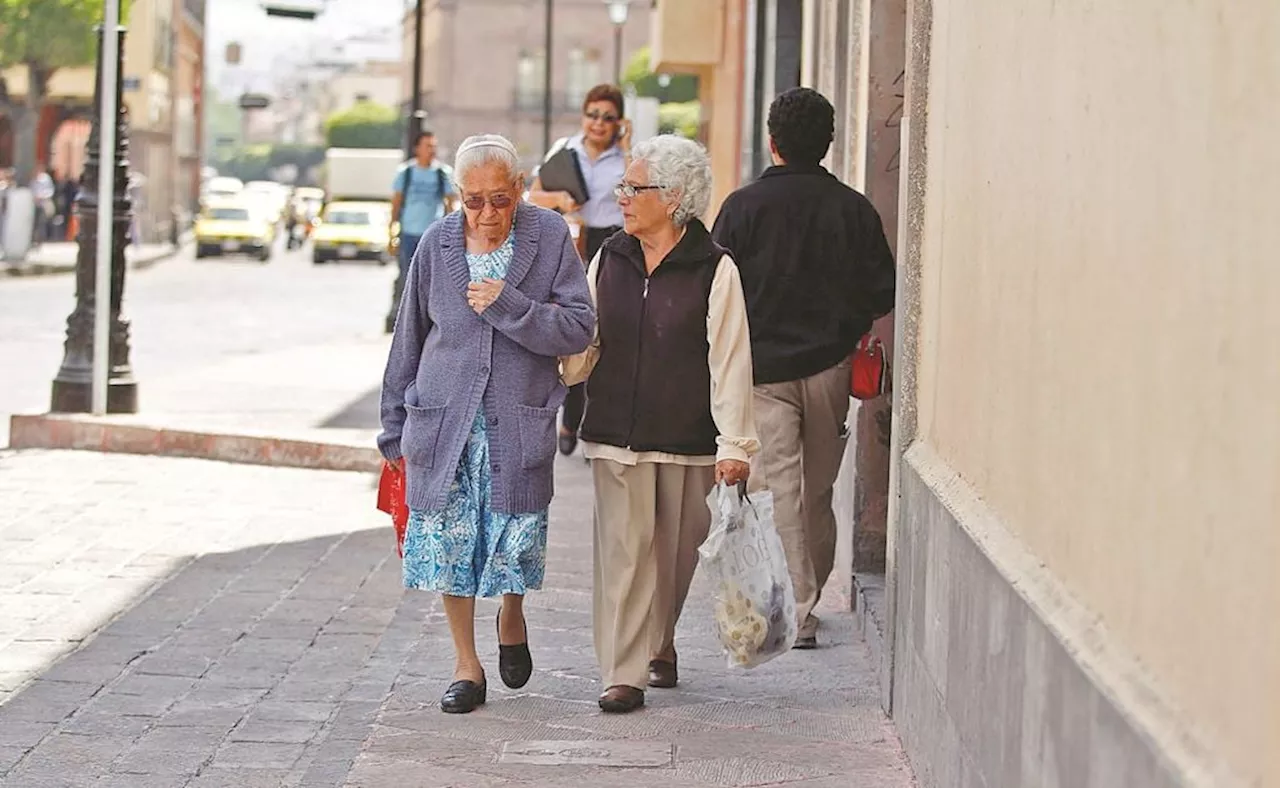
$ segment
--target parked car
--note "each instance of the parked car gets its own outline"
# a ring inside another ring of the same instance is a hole
[[[385,266],[389,262],[388,247],[389,204],[382,202],[339,201],[330,203],[323,211],[319,221],[312,233],[314,264],[322,264],[330,261],[358,259],[374,260]]]
[[[208,201],[195,225],[196,249],[195,253],[196,259],[226,255],[250,255],[264,262],[269,261],[276,233],[276,224],[250,201],[237,197]]]

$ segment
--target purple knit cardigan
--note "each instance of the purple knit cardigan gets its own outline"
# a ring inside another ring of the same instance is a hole
[[[515,221],[514,253],[500,297],[479,316],[468,306],[465,295],[470,278],[460,210],[435,223],[421,239],[408,272],[382,388],[380,451],[388,459],[406,458],[408,506],[417,510],[443,509],[477,409],[482,407],[487,420],[493,488],[491,505],[495,511],[510,514],[541,511],[549,505],[553,492],[553,469],[557,439],[557,412],[565,396],[556,357],[583,352],[593,337],[595,318],[583,267],[563,218],[551,211],[523,203],[518,206]]]

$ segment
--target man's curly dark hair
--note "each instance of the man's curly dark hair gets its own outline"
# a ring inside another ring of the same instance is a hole
[[[797,87],[783,92],[771,104],[768,115],[768,131],[778,153],[786,163],[794,165],[817,165],[825,157],[834,137],[834,107],[822,94],[809,88]]]

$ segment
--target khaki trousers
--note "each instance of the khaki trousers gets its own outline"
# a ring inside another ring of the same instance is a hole
[[[642,463],[630,466],[607,460],[592,460],[595,497],[593,615],[594,642],[605,688],[622,684],[644,690],[647,685],[649,660],[674,655],[674,632],[698,561],[697,549],[709,533],[710,515],[705,500],[714,484],[714,466],[689,467],[662,463]]]
[[[750,483],[752,489],[768,488],[774,495],[775,523],[783,544],[794,588],[800,638],[814,635],[818,622],[811,614],[832,571],[837,539],[836,522],[832,506],[833,488],[838,475],[847,439],[845,423],[849,412],[850,368],[846,361],[834,367],[802,380],[758,385],[754,389],[754,407],[761,449],[754,459]]]

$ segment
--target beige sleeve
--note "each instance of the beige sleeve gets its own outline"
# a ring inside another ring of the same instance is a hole
[[[736,460],[747,462],[760,448],[753,412],[753,372],[749,328],[743,291],[736,264],[726,254],[718,265],[710,293],[707,324],[707,335],[710,349],[708,358],[711,376],[711,408],[713,419],[720,434],[717,440],[717,461]]]
[[[582,353],[560,358],[561,378],[565,385],[570,386],[585,382],[590,376],[598,360],[600,351],[599,336],[599,323],[598,316],[591,344]],[[596,281],[601,252],[597,252],[588,268],[587,277],[591,301],[598,311],[598,302]]]

